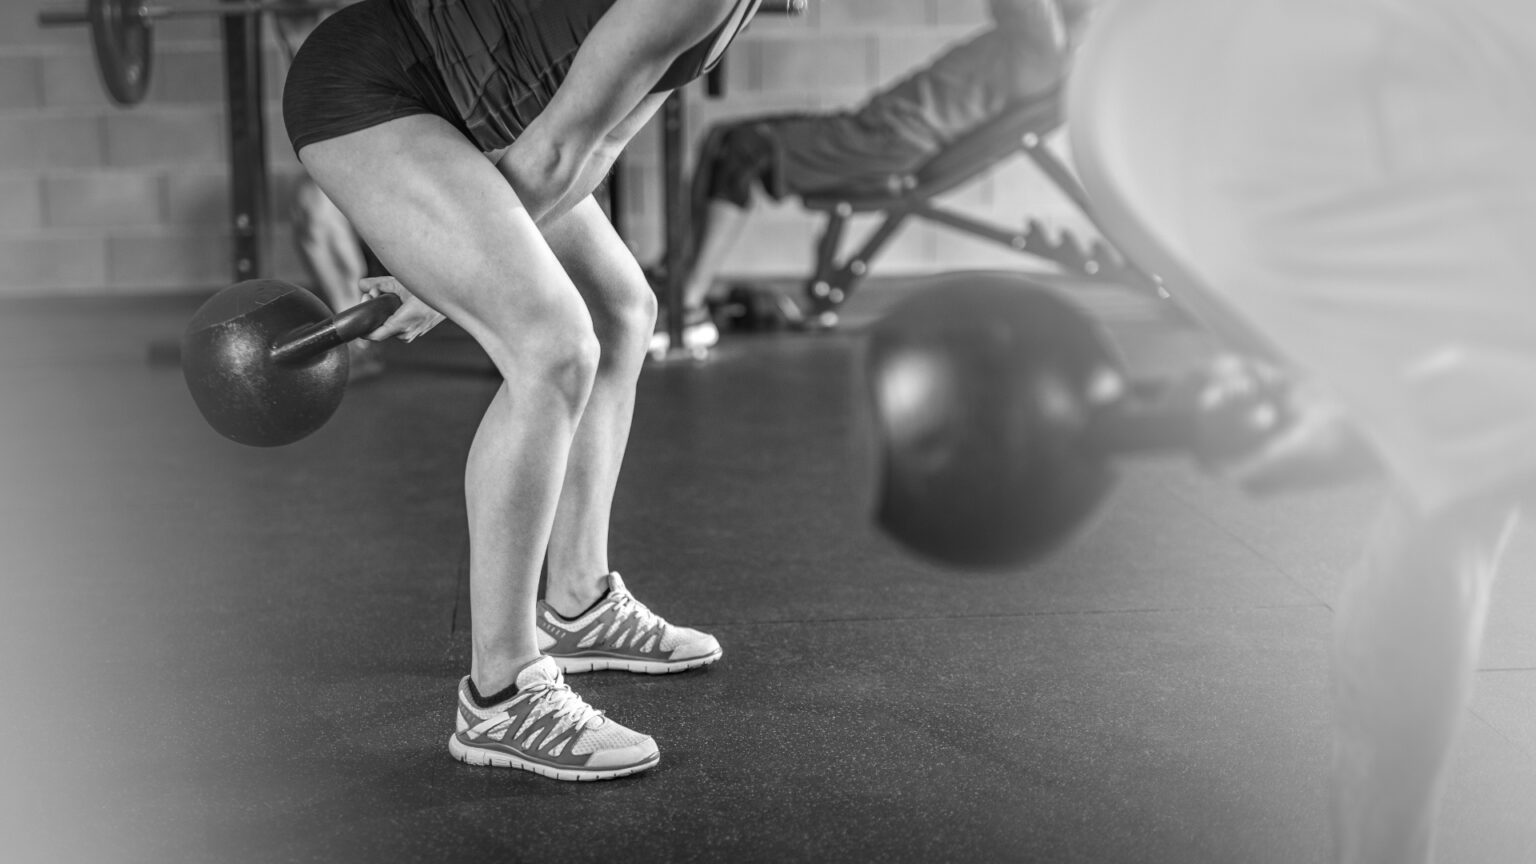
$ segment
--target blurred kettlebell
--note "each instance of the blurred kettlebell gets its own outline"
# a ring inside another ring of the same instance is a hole
[[[1023,566],[1046,555],[1078,530],[1100,506],[1117,481],[1114,467],[1091,443],[1097,404],[1116,396],[1124,381],[1118,357],[1098,323],[1057,293],[1012,273],[961,273],[942,276],[900,304],[871,328],[863,370],[872,463],[874,521],[885,533],[923,557],[962,568],[991,569]]]

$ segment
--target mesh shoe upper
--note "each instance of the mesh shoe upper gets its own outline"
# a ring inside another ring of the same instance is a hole
[[[633,758],[635,752],[655,749],[650,737],[616,723],[586,703],[564,683],[563,674],[551,658],[543,657],[518,672],[516,693],[510,699],[488,709],[476,706],[470,694],[468,677],[461,682],[457,726],[461,738],[475,746],[503,749],[547,764],[574,767],[598,767],[610,753],[619,759]]]
[[[714,637],[693,629],[671,625],[630,594],[618,572],[608,575],[610,587],[604,598],[590,610],[574,620],[565,620],[546,603],[540,602],[538,620],[540,648],[544,653],[560,657],[592,655],[632,657],[665,662],[718,655],[721,649]]]

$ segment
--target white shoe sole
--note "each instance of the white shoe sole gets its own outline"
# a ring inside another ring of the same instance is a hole
[[[675,673],[704,666],[714,662],[721,658],[723,651],[717,650],[709,655],[672,661],[647,661],[597,655],[568,657],[551,655],[564,674],[577,674],[596,671],[614,670],[656,675]]]
[[[565,781],[593,781],[611,779],[632,775],[648,769],[659,763],[659,751],[643,762],[615,769],[595,770],[554,767],[524,760],[507,753],[479,748],[463,743],[456,734],[449,737],[448,748],[454,758],[471,765],[515,769],[532,772],[553,779]]]

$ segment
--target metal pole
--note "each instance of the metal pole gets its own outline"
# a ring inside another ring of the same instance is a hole
[[[267,186],[268,162],[266,147],[261,40],[262,19],[233,14],[222,21],[230,163],[232,266],[235,281],[260,277],[267,269],[266,239],[271,219]],[[238,0],[228,0],[231,7],[244,5]]]
[[[663,173],[665,238],[667,329],[669,337],[669,354],[679,355],[686,352],[683,344],[684,306],[684,287],[687,265],[685,254],[687,248],[690,216],[688,194],[684,184],[683,164],[686,111],[683,91],[677,90],[667,99],[663,108]]]

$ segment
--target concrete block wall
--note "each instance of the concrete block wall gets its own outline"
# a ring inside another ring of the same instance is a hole
[[[111,106],[100,83],[85,27],[39,29],[35,18],[40,5],[84,6],[84,0],[0,3],[0,297],[200,292],[230,281],[228,166],[220,30],[214,18],[190,18],[156,23],[152,86],[146,102],[129,110]],[[831,110],[854,105],[879,85],[905,73],[950,43],[985,25],[985,0],[813,0],[808,15],[791,19],[765,17],[755,24],[728,56],[729,98],[709,99],[700,85],[688,89],[691,143],[717,119],[786,110]],[[728,269],[731,275],[793,275],[808,272],[817,223],[792,204],[764,208]],[[286,63],[270,35],[265,59],[274,219],[270,267],[277,276],[302,281],[303,274],[290,239],[289,192],[302,171],[283,133],[278,102]],[[908,227],[875,265],[876,274],[1015,264],[1023,259],[935,227]],[[1075,214],[1021,163],[998,169],[982,183],[954,193],[968,210],[1022,220],[1025,210],[1049,222],[1074,220]],[[659,137],[653,128],[642,135],[626,158],[627,223],[636,253],[645,261],[660,255]]]
[[[128,110],[111,105],[99,78],[86,27],[38,28],[38,8],[83,8],[86,0],[30,0],[0,5],[0,296],[191,293],[219,286],[231,281],[227,141],[221,36],[216,18],[191,18],[155,23],[151,89],[144,103]],[[276,275],[302,281],[302,268],[292,247],[286,196],[302,170],[287,144],[277,107],[285,63],[276,43],[269,40],[265,57],[275,219],[271,263]]]

